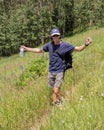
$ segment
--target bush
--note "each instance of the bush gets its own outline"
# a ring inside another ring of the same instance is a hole
[[[41,76],[42,76],[46,75],[47,71],[47,60],[43,57],[41,57],[37,59],[32,63],[31,64],[28,68],[27,67],[25,71],[23,71],[23,72],[20,76],[18,81],[16,82],[16,86],[20,87],[18,88],[23,88],[28,82],[28,81],[33,79],[34,80],[35,80]]]

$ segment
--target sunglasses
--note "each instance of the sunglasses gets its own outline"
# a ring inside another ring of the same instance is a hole
[[[51,37],[58,37],[60,35],[54,35]]]

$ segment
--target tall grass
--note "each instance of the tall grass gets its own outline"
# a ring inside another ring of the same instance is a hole
[[[98,69],[94,72],[95,74],[94,76],[92,72],[87,73],[86,77],[84,77],[83,82],[84,83],[77,84],[75,88],[75,91],[72,99],[70,92],[68,96],[67,94],[67,99],[65,105],[61,107],[57,107],[53,108],[52,113],[50,114],[46,125],[41,127],[41,130],[103,130],[104,128],[104,87],[103,89],[104,83],[104,77],[102,74],[102,73],[104,74],[104,71],[102,67],[99,73],[99,69]],[[82,82],[82,80],[79,81]]]
[[[73,70],[68,70],[65,76],[65,80],[62,86],[62,91],[65,97],[66,101],[63,107],[51,107],[50,104],[51,93],[48,87],[47,82],[47,74],[35,79],[31,78],[25,85],[25,87],[20,87],[20,89],[17,88],[16,83],[19,77],[33,62],[35,60],[39,57],[47,58],[47,55],[36,54],[30,53],[26,53],[24,57],[19,57],[19,55],[12,56],[12,57],[1,60],[0,69],[0,130],[30,130],[30,128],[36,130],[40,129],[43,130],[104,130],[104,115],[103,111],[104,97],[104,88],[103,90],[104,82],[104,42],[104,38],[103,36],[104,32],[104,28],[99,29],[89,30],[88,31],[74,36],[69,38],[63,39],[76,45],[81,45],[86,37],[89,36],[93,39],[93,43],[85,50],[79,53],[74,53],[74,66]],[[43,118],[42,122],[37,123],[40,118]],[[47,118],[47,121],[44,116],[42,116],[46,114]],[[36,126],[38,124],[38,128]],[[46,122],[43,121],[46,120]]]
[[[89,31],[89,32],[93,40],[93,43],[91,47],[87,50],[80,53],[75,54],[75,62],[73,82],[74,82],[74,91],[73,95],[71,91],[67,94],[66,101],[65,105],[62,107],[57,107],[53,108],[52,113],[50,114],[46,124],[47,125],[41,126],[41,130],[103,130],[104,128],[104,50],[104,37],[103,39],[104,29]],[[72,87],[68,85],[72,85],[69,83],[71,79],[69,78],[71,77],[69,73],[67,73],[65,84],[62,86],[68,88]],[[80,35],[77,35],[71,38],[71,40],[75,40],[79,39],[80,41],[81,37],[83,37],[88,34],[88,32]]]

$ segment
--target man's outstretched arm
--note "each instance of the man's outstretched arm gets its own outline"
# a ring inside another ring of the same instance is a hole
[[[80,46],[76,46],[74,50],[77,51],[81,51],[85,49],[88,45],[92,43],[92,39],[89,37],[88,37],[85,42],[86,43]]]
[[[24,49],[24,51],[27,51],[35,53],[43,53],[44,52],[43,48],[32,48],[24,46],[19,47]]]

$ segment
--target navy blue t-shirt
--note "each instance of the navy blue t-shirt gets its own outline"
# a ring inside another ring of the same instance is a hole
[[[65,63],[64,65],[62,58],[55,52],[58,51],[62,57],[66,57],[64,56],[68,53],[72,53],[75,47],[75,46],[72,45],[68,43],[62,41],[59,45],[56,45],[52,42],[50,42],[43,46],[43,50],[46,52],[49,52],[49,72],[53,72],[57,73],[60,72],[64,72],[65,68]]]

